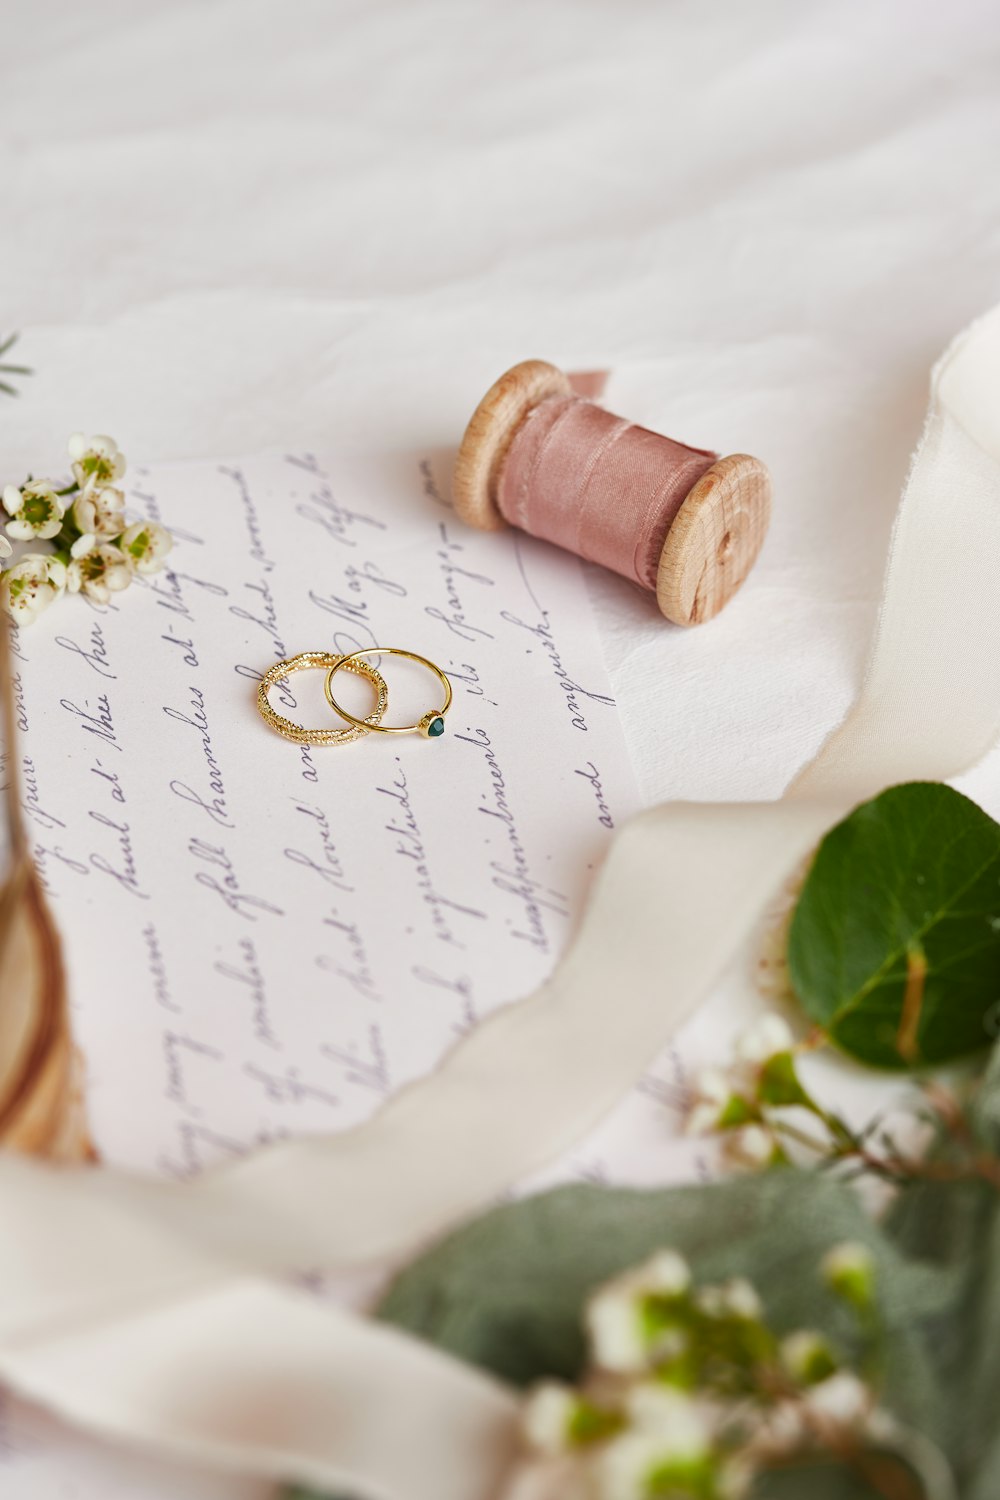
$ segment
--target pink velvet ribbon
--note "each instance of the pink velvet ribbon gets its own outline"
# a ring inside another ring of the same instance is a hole
[[[508,523],[618,573],[646,589],[655,591],[659,558],[668,530],[692,487],[719,457],[716,453],[689,447],[636,425],[576,396],[547,398],[533,408],[517,430],[498,475],[497,504]]]

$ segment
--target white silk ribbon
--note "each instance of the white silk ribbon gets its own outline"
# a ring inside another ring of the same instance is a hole
[[[747,937],[773,893],[829,826],[858,801],[907,778],[948,778],[978,760],[1000,735],[1000,400],[999,308],[961,335],[935,370],[930,414],[899,507],[869,667],[855,707],[779,803],[746,805],[666,805],[639,816],[617,836],[577,936],[554,977],[533,996],[498,1013],[458,1045],[434,1074],[398,1094],[371,1122],[339,1136],[285,1143],[182,1186],[107,1170],[59,1169],[11,1156],[0,1163],[0,1371],[11,1384],[79,1423],[202,1459],[336,1484],[388,1500],[487,1500],[512,1438],[512,1401],[476,1374],[381,1327],[313,1306],[258,1279],[310,1267],[360,1267],[399,1258],[475,1211],[571,1146],[615,1104],[705,994]],[[211,1400],[197,1370],[211,1370]],[[399,1447],[395,1465],[386,1462],[386,1445]]]

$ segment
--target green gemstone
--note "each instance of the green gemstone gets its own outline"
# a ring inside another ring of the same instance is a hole
[[[427,725],[427,736],[430,738],[440,737],[445,732],[445,725],[444,720],[441,716],[437,716]]]

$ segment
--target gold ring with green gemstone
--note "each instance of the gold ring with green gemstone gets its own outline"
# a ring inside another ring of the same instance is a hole
[[[421,655],[402,648],[386,647],[371,647],[344,654],[329,668],[324,685],[325,696],[332,709],[350,725],[372,732],[391,734],[420,733],[424,738],[435,739],[443,735],[445,730],[445,716],[452,702],[452,687],[446,674],[434,663]],[[415,724],[400,726],[390,726],[356,718],[337,702],[333,693],[333,677],[344,667],[350,668],[361,659],[370,656],[400,656],[420,664],[436,676],[444,688],[444,701],[440,708],[430,710]]]

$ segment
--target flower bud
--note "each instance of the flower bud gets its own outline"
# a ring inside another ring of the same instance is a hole
[[[845,1242],[831,1249],[824,1257],[821,1263],[821,1273],[826,1283],[835,1294],[858,1308],[867,1308],[871,1304],[874,1292],[875,1262],[871,1253],[865,1245],[859,1242]]]

